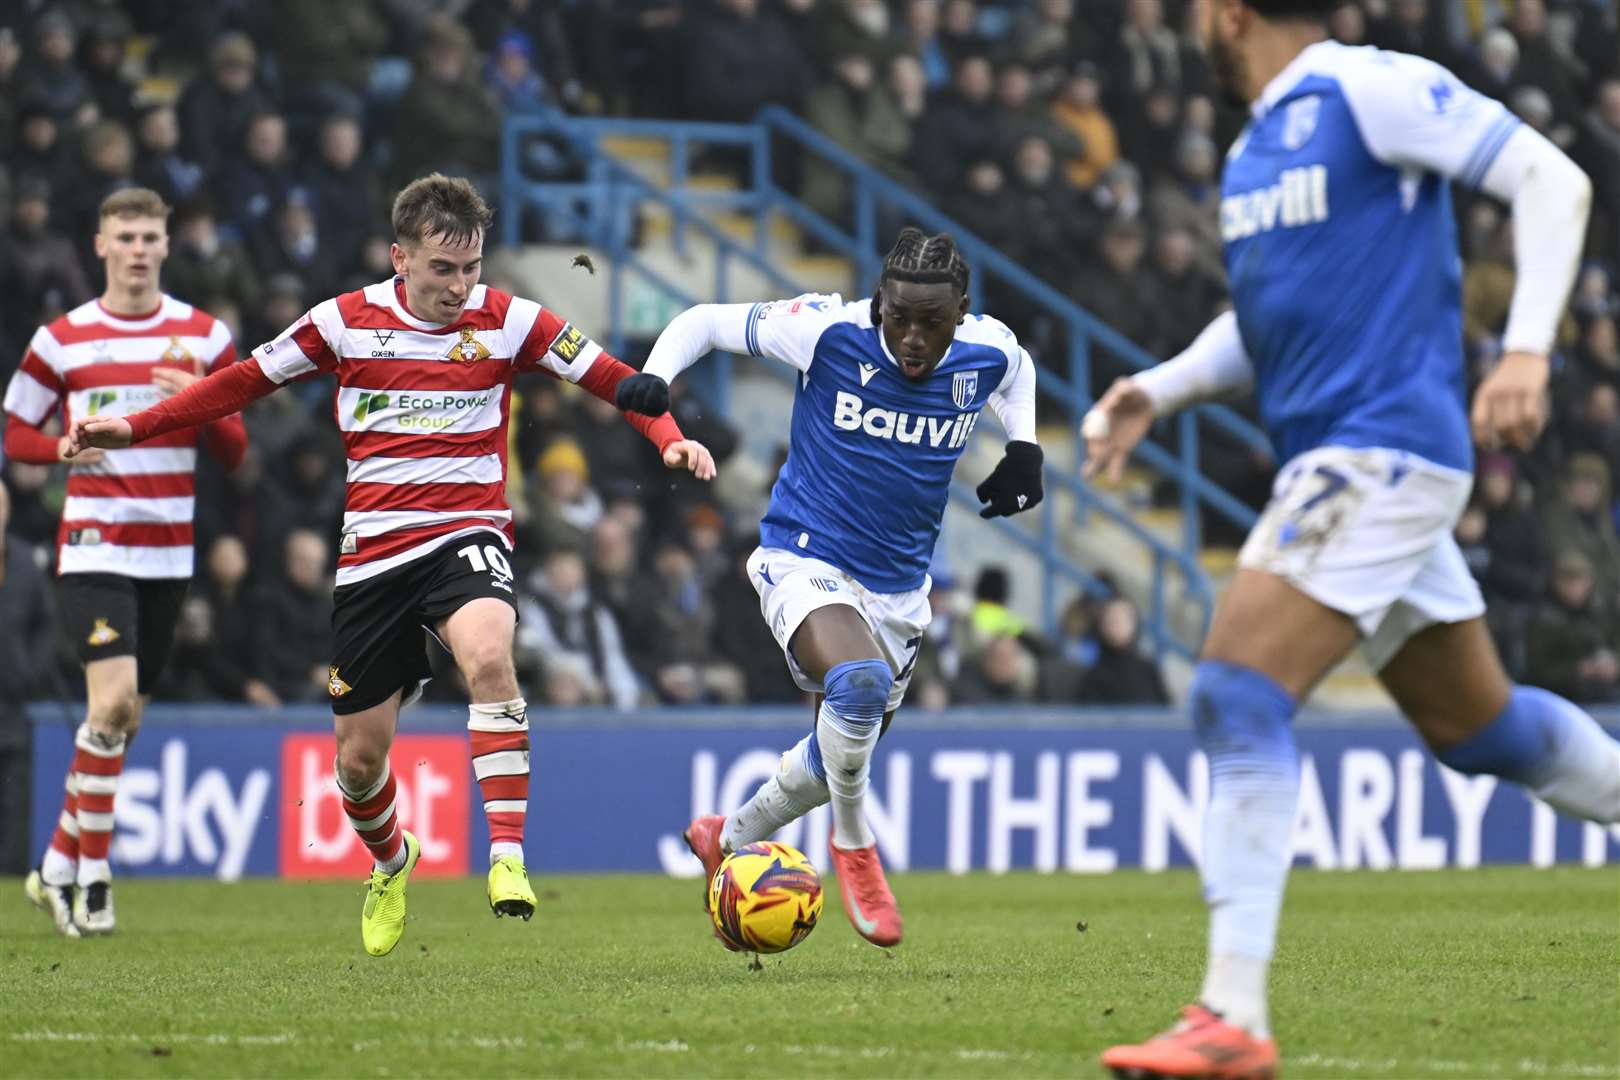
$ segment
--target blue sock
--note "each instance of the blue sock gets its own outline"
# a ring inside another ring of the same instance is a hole
[[[1555,694],[1535,687],[1515,686],[1503,711],[1488,725],[1461,744],[1436,753],[1437,761],[1464,774],[1490,774],[1522,784],[1543,801],[1570,815],[1609,824],[1620,822],[1620,746],[1586,712]]]
[[[1200,864],[1206,902],[1210,909],[1209,967],[1200,1000],[1232,1022],[1262,1037],[1268,1032],[1265,987],[1291,854],[1299,784],[1299,759],[1291,722],[1297,706],[1291,694],[1264,673],[1238,665],[1206,660],[1197,664],[1190,697],[1197,737],[1209,761],[1211,787]]]

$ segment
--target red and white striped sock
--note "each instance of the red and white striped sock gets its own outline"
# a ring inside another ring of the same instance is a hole
[[[46,883],[55,886],[67,886],[75,883],[79,856],[79,827],[77,819],[77,777],[71,766],[66,776],[63,807],[41,864],[41,876]]]
[[[470,705],[468,722],[473,769],[483,797],[490,838],[490,864],[509,853],[521,857],[529,785],[530,757],[526,703],[522,697],[503,702]]]
[[[77,880],[80,886],[111,880],[109,854],[114,824],[114,805],[118,781],[122,771],[127,739],[121,734],[110,737],[94,731],[86,724],[81,725],[76,735],[73,765],[76,794],[76,818],[79,830]]]
[[[352,793],[345,789],[340,775],[338,782],[343,807],[352,826],[372,855],[378,869],[391,875],[404,867],[406,859],[402,832],[399,826],[397,808],[397,786],[389,764],[385,759],[383,775],[363,793]]]

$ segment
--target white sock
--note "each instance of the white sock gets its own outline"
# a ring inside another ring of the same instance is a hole
[[[1200,1000],[1205,1006],[1221,1014],[1226,1021],[1244,1029],[1257,1038],[1269,1038],[1266,989],[1269,960],[1230,952],[1210,954]]]
[[[825,700],[817,719],[816,735],[825,769],[832,810],[834,844],[845,851],[871,847],[875,840],[864,818],[863,805],[869,779],[870,760],[880,734],[881,724],[877,722],[850,721],[832,711]]]
[[[1535,795],[1555,809],[1570,816],[1609,825],[1620,823],[1620,745],[1591,716],[1572,704],[1560,701],[1564,722],[1560,725],[1562,740],[1542,767],[1544,779],[1532,788]]]
[[[1202,867],[1205,897],[1210,909],[1209,962],[1202,1003],[1258,1037],[1265,1037],[1269,1030],[1265,994],[1266,972],[1272,955],[1289,864],[1299,782],[1297,770],[1287,763],[1278,762],[1215,779],[1205,820]]]
[[[110,861],[106,859],[87,859],[81,855],[77,867],[76,876],[77,884],[82,888],[98,882],[110,882],[111,877],[110,866]]]
[[[809,766],[809,750],[812,736],[806,736],[802,741],[783,755],[778,773],[767,780],[747,803],[726,818],[721,835],[721,851],[728,854],[741,846],[768,838],[781,828],[829,800],[827,783],[814,775]]]
[[[490,844],[489,860],[492,867],[499,859],[509,855],[514,855],[522,862],[524,858],[523,850],[520,844],[505,842],[495,843]]]
[[[74,885],[77,875],[77,863],[61,852],[49,846],[43,856],[41,867],[41,877],[46,884],[57,887]]]

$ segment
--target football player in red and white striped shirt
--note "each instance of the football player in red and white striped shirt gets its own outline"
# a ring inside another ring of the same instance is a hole
[[[130,187],[103,201],[95,244],[106,270],[106,292],[36,331],[4,396],[6,457],[42,465],[72,459],[58,541],[59,596],[63,624],[85,669],[88,709],[76,737],[63,811],[41,865],[27,880],[28,895],[70,936],[114,930],[109,861],[115,794],[128,741],[139,727],[142,709],[171,651],[174,629],[193,569],[194,470],[199,442],[233,470],[245,455],[246,435],[239,417],[222,418],[199,428],[182,426],[137,448],[68,454],[69,438],[49,435],[41,427],[61,409],[65,422],[132,414],[236,362],[230,330],[208,314],[160,292],[159,273],[167,252],[167,207],[153,191]]]
[[[415,837],[399,827],[394,779],[387,760],[399,709],[413,700],[429,673],[424,628],[448,647],[471,691],[469,719],[473,765],[483,795],[491,842],[488,900],[496,914],[531,916],[535,902],[521,848],[528,793],[529,747],[526,705],[516,681],[511,653],[516,619],[509,554],[515,537],[505,491],[509,390],[514,374],[538,371],[574,382],[610,402],[620,381],[634,372],[541,305],[479,284],[483,241],[493,214],[470,182],[435,174],[406,186],[393,205],[395,279],[324,301],[250,359],[149,410],[124,418],[76,422],[72,447],[121,447],[232,412],[300,376],[336,371],[335,416],[346,443],[348,487],[335,592],[334,653],[329,682],[337,740],[336,776],[351,823],[376,860],[362,915],[362,940],[373,956],[390,952],[404,930],[404,886],[421,850]],[[659,448],[666,466],[712,479],[715,464],[703,445],[685,439],[669,414],[626,418]]]

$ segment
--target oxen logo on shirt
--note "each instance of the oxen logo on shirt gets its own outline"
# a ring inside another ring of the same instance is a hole
[[[476,336],[476,331],[470,327],[459,330],[460,340],[454,344],[446,355],[447,359],[470,364],[490,358],[491,352]]]

